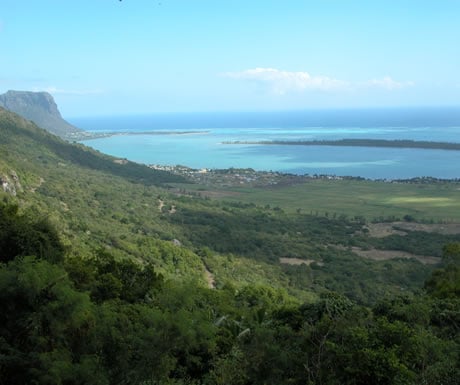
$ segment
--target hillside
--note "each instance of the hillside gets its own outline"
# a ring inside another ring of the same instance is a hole
[[[166,277],[177,279],[197,277],[201,280],[206,280],[206,270],[211,271],[215,286],[222,287],[229,283],[239,286],[258,282],[281,288],[297,298],[312,299],[325,289],[337,290],[363,303],[369,303],[385,293],[420,287],[433,267],[410,258],[375,261],[364,258],[352,250],[379,248],[391,249],[392,244],[397,245],[394,257],[405,252],[439,258],[443,244],[457,240],[457,235],[433,235],[415,232],[398,238],[378,239],[367,236],[362,218],[351,219],[341,216],[334,218],[298,213],[285,213],[277,207],[259,207],[255,204],[229,203],[215,201],[168,187],[171,183],[185,182],[184,178],[121,159],[106,156],[84,146],[65,142],[12,113],[0,110],[0,173],[3,185],[9,196],[14,192],[21,207],[36,210],[53,219],[61,230],[61,236],[67,244],[75,246],[79,253],[91,254],[92,250],[107,249],[115,256],[154,263]],[[430,245],[423,240],[434,240]],[[388,275],[389,264],[393,268]]]
[[[3,152],[0,161],[15,163],[19,161],[24,169],[28,171],[35,170],[45,170],[53,172],[51,165],[58,165],[69,164],[83,168],[81,169],[97,170],[105,172],[109,175],[124,177],[131,181],[148,185],[159,185],[169,182],[185,181],[182,177],[173,175],[164,171],[153,170],[143,165],[125,160],[107,156],[82,145],[68,143],[25,119],[0,107],[0,139]]]
[[[330,384],[455,384],[460,374],[458,355],[458,263],[460,252],[458,236],[415,232],[376,239],[367,233],[364,219],[333,218],[284,212],[280,208],[261,207],[251,203],[213,201],[169,186],[176,182],[185,187],[183,178],[99,153],[84,146],[67,143],[17,115],[0,108],[0,304],[0,383],[75,384],[247,385]],[[352,250],[402,244],[409,252],[430,253],[440,269],[412,259],[394,257],[377,261],[360,256]]]
[[[62,138],[69,139],[79,139],[84,131],[72,125],[63,119],[53,98],[49,93],[45,92],[15,91],[11,90],[5,93],[0,95],[0,106],[25,118],[32,121],[40,127]]]

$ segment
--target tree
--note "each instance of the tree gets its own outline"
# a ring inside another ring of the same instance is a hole
[[[445,268],[434,271],[430,279],[426,282],[425,287],[429,294],[435,297],[442,298],[451,298],[455,299],[460,297],[460,243],[452,243],[443,247],[443,260],[445,264]]]
[[[30,256],[18,258],[0,267],[0,301],[2,308],[0,315],[0,371],[2,384],[36,383],[45,384],[79,384],[84,383],[105,384],[104,371],[100,370],[94,343],[94,330],[95,318],[94,309],[87,294],[76,292],[64,269],[45,261]]]
[[[8,262],[18,256],[33,255],[47,260],[53,263],[57,263],[63,260],[65,252],[65,248],[61,242],[58,234],[56,230],[46,217],[42,216],[37,217],[30,211],[20,215],[18,205],[6,204],[0,203],[0,262]]]

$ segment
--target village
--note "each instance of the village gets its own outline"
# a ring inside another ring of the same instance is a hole
[[[208,186],[230,187],[239,186],[256,187],[279,186],[286,186],[298,184],[314,180],[365,180],[367,178],[351,176],[342,176],[323,174],[306,174],[302,175],[272,171],[258,171],[251,168],[242,168],[212,169],[208,168],[196,169],[181,165],[159,165],[153,164],[148,167],[157,170],[167,171],[177,175],[179,175],[197,184]],[[460,179],[446,179],[430,177],[416,177],[407,179],[377,179],[373,181],[396,184],[435,184],[460,183]]]
[[[226,187],[239,186],[258,187],[273,186],[277,185],[282,186],[297,184],[316,179],[341,180],[351,178],[331,175],[301,175],[271,171],[257,171],[251,168],[208,169],[210,168],[195,169],[180,165],[173,166],[157,165],[150,165],[151,169],[166,171],[185,177],[195,183],[202,185]]]

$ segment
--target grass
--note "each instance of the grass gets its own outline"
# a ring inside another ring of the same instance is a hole
[[[369,220],[394,217],[402,219],[405,215],[409,215],[419,221],[427,221],[460,222],[460,185],[455,183],[424,184],[390,183],[371,181],[341,180],[314,180],[303,184],[287,186],[274,186],[262,188],[242,187],[221,188],[217,187],[212,188],[200,186],[194,186],[194,190],[217,199],[236,202],[252,203],[262,206],[278,207],[287,212],[298,212],[332,216],[334,215],[361,216]],[[187,186],[188,191],[192,186]]]

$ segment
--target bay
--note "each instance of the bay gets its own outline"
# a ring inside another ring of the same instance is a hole
[[[162,114],[115,117],[93,117],[73,119],[72,124],[92,132],[110,132],[119,134],[101,138],[83,141],[87,145],[108,154],[146,164],[169,165],[183,165],[193,168],[252,168],[256,170],[285,172],[299,174],[320,174],[362,177],[372,179],[402,179],[426,176],[449,179],[460,178],[460,151],[393,148],[282,145],[224,144],[222,142],[251,141],[337,140],[350,138],[383,139],[392,140],[403,139],[460,143],[460,109],[456,108],[440,109],[337,110],[258,113],[228,113]]]

